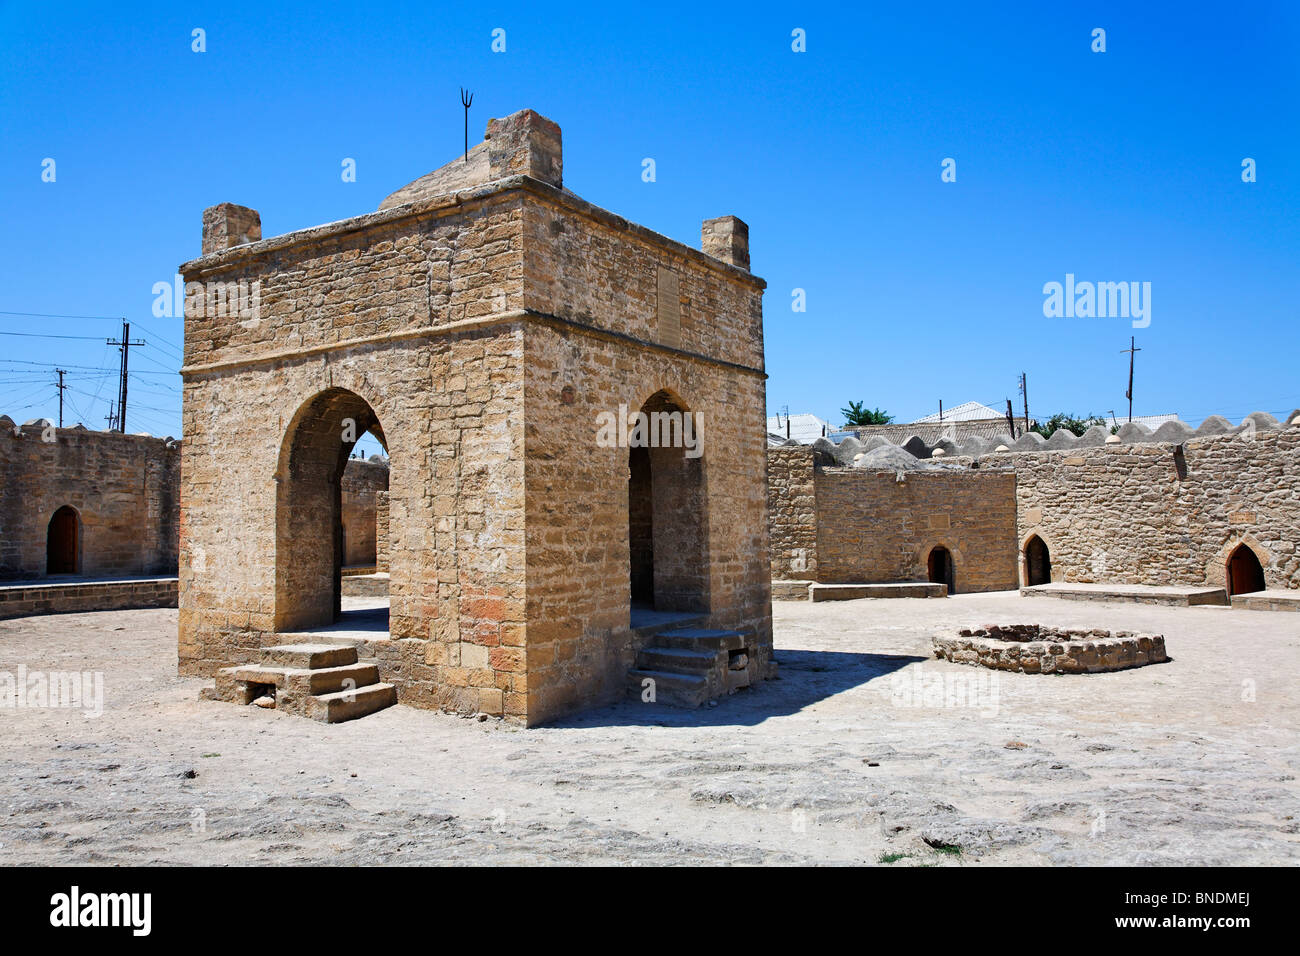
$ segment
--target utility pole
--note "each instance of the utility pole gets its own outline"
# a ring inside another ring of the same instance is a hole
[[[1017,437],[1015,432],[1014,418],[1011,399],[1007,398],[1006,401],[1006,416],[1012,438]]]
[[[1131,336],[1131,345],[1129,350],[1121,350],[1121,354],[1127,352],[1130,356],[1130,366],[1128,388],[1126,392],[1126,397],[1129,403],[1128,422],[1132,423],[1132,406],[1135,352],[1142,349],[1135,347],[1135,337]]]
[[[124,319],[123,324],[122,339],[119,341],[111,339],[105,340],[109,346],[120,346],[121,355],[119,393],[117,404],[117,430],[124,433],[126,416],[128,385],[128,370],[129,348],[146,344],[144,340],[131,341],[129,334],[130,323]]]
[[[1030,427],[1027,394],[1027,379],[1026,374],[1022,372],[1020,378],[1020,391],[1023,396],[1024,420],[1024,429],[1027,433]]]
[[[942,400],[939,400],[939,421],[941,425],[943,421],[943,404]]]
[[[63,428],[63,399],[64,391],[67,387],[63,382],[65,371],[61,369],[55,369],[59,379],[58,385],[56,386],[59,391],[59,427]]]
[[[116,430],[116,426],[115,403],[110,402],[110,412],[105,418],[109,431]]]

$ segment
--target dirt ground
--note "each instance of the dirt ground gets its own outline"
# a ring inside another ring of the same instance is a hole
[[[416,864],[620,863],[625,864],[1294,864],[1300,861],[1300,613],[1084,603],[1000,594],[774,605],[780,678],[693,712],[632,700],[532,730],[401,707],[333,727],[260,709],[199,700],[203,680],[177,678],[174,609],[95,613],[0,621],[0,671],[103,671],[104,710],[96,719],[70,709],[0,707],[0,864]],[[1165,634],[1171,662],[1113,674],[1068,676],[1005,674],[931,659],[928,635],[939,629],[997,622],[1119,628]]]

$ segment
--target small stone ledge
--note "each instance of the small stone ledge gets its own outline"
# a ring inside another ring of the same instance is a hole
[[[954,636],[950,634],[935,635],[932,640],[935,657],[958,663],[1016,672],[1070,674],[1111,672],[1168,661],[1163,636],[1124,631],[1112,632],[1099,629],[1076,630],[1030,625],[992,625],[975,629],[962,629]]]

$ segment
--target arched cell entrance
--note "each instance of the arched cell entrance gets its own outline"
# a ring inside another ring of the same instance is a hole
[[[70,506],[65,505],[56,510],[50,520],[47,531],[47,574],[80,574],[80,520],[78,512]]]
[[[707,553],[708,527],[705,462],[698,420],[675,394],[663,390],[650,397],[629,426],[629,587],[633,617],[644,611],[706,612],[710,607]]]
[[[954,564],[952,556],[948,549],[942,546],[936,546],[929,553],[927,560],[927,574],[929,582],[945,584],[949,594],[955,593],[955,581]]]
[[[1036,585],[1052,583],[1052,556],[1045,541],[1037,535],[1031,535],[1029,540],[1024,543],[1024,582],[1031,588]]]
[[[1234,549],[1227,561],[1226,574],[1227,589],[1229,596],[1265,590],[1265,581],[1263,567],[1252,549],[1244,543]]]
[[[387,441],[375,412],[364,398],[346,389],[332,388],[317,394],[300,408],[286,431],[277,472],[275,626],[277,631],[294,631],[329,625],[337,621],[342,614],[341,573],[344,556],[341,479],[352,449],[358,440],[369,431],[387,451]]]
[[[1025,544],[1024,554],[1026,585],[1031,586],[1051,584],[1051,567],[1049,550],[1045,542],[1036,535],[1032,535]]]

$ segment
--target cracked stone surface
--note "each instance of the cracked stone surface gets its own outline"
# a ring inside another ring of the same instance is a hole
[[[267,710],[199,700],[203,679],[176,677],[176,611],[148,609],[0,621],[0,671],[103,671],[104,713],[93,720],[71,710],[0,707],[5,743],[0,753],[0,864],[48,863],[305,864],[424,863],[833,864],[1294,864],[1300,861],[1300,615],[1227,609],[1087,604],[1001,593],[926,600],[779,602],[774,607],[780,677],[700,710],[682,711],[631,700],[530,731],[399,706],[348,724],[326,725]],[[980,626],[1003,621],[1164,633],[1171,661],[1159,667],[1065,678],[985,671],[931,658],[930,637],[936,628]],[[954,707],[953,686],[980,694]]]

